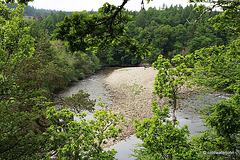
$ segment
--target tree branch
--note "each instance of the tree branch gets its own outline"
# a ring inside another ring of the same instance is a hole
[[[107,21],[115,19],[119,12],[121,12],[121,11],[127,3],[129,1],[127,0],[123,0],[123,2],[119,7],[114,13],[114,14],[108,17],[105,17],[99,20],[100,21],[97,21],[101,23],[98,23],[94,26],[96,26],[106,23]]]

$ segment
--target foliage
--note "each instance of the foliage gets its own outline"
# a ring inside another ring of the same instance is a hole
[[[50,107],[47,112],[47,117],[53,124],[44,135],[49,138],[48,147],[49,145],[52,151],[48,153],[46,159],[50,159],[50,157],[54,155],[61,159],[114,159],[114,155],[117,154],[115,150],[104,151],[102,145],[107,143],[107,140],[116,140],[121,130],[116,128],[116,126],[123,119],[116,114],[110,111],[97,111],[94,115],[94,119],[89,121],[84,118],[87,115],[84,113],[76,115],[68,110],[64,109],[56,113],[55,107]],[[79,121],[74,121],[74,116],[79,117]]]
[[[44,30],[47,30],[49,34],[53,34],[55,29],[57,28],[56,25],[57,23],[62,22],[67,15],[66,13],[61,11],[57,14],[52,11],[49,16],[48,16],[42,20],[40,24],[40,28]]]
[[[77,53],[73,55],[74,59],[73,65],[75,72],[77,78],[80,79],[84,78],[89,75],[94,73],[101,68],[100,61],[97,56],[93,53],[89,52],[90,53]]]
[[[153,111],[153,115],[152,119],[144,119],[142,123],[138,120],[135,120],[135,127],[137,131],[136,136],[144,142],[138,146],[142,147],[139,150],[135,149],[134,151],[135,155],[132,155],[140,159],[150,159],[154,160],[167,159],[197,159],[198,157],[188,141],[186,136],[189,135],[188,127],[186,125],[179,129],[175,126],[173,126],[171,121],[167,119],[169,116],[169,110],[166,106],[162,110],[157,107],[157,102],[154,101],[152,111]]]
[[[215,31],[213,25],[207,20],[212,17],[220,13],[216,12],[207,13],[202,19],[198,20],[197,24],[193,22],[202,14],[193,11],[195,6],[191,5],[187,6],[184,8],[180,5],[178,6],[171,6],[170,8],[163,6],[163,9],[150,8],[147,10],[143,10],[139,12],[129,12],[129,14],[133,15],[134,21],[127,24],[126,36],[133,37],[137,40],[139,44],[146,44],[146,46],[151,46],[151,52],[158,55],[162,54],[166,58],[173,58],[177,54],[185,55],[190,54],[201,47],[208,47],[212,45],[227,44],[229,39],[229,34],[231,33],[225,32]],[[151,63],[157,60],[157,56],[153,59],[146,59]],[[200,42],[202,44],[197,44]]]
[[[59,63],[55,63],[56,59],[56,53],[52,47],[49,40],[45,33],[40,29],[38,24],[34,21],[29,21],[27,24],[22,17],[22,7],[20,6],[15,10],[10,10],[0,2],[2,12],[1,13],[1,61],[0,65],[2,73],[0,87],[1,102],[0,105],[0,143],[1,150],[0,155],[0,159],[39,159],[44,156],[45,152],[50,152],[47,141],[51,138],[47,138],[43,134],[50,125],[44,114],[46,107],[50,104],[44,96],[45,92],[37,91],[43,88],[51,89],[63,82],[66,87],[65,74],[65,68],[60,68]],[[35,39],[35,43],[32,37],[32,35]],[[33,47],[36,48],[35,53]],[[33,85],[35,81],[37,85]],[[68,73],[70,76],[70,71]]]
[[[184,7],[180,6],[173,6],[169,8],[163,5],[163,9],[150,8],[147,10],[142,10],[139,12],[131,12],[123,11],[126,16],[133,17],[129,22],[123,23],[125,26],[123,34],[120,34],[118,38],[114,38],[114,42],[108,38],[108,44],[98,38],[96,39],[89,37],[85,38],[87,44],[83,49],[85,53],[85,48],[89,46],[88,50],[95,52],[96,56],[100,59],[103,66],[116,66],[137,65],[141,62],[143,57],[146,58],[144,62],[152,63],[157,60],[158,55],[163,54],[165,58],[172,58],[177,54],[181,53],[183,55],[190,53],[194,53],[195,50],[200,49],[200,47],[207,47],[215,45],[226,45],[231,37],[231,33],[224,31],[215,31],[212,23],[206,20],[220,13],[218,12],[205,13],[205,16],[198,20],[197,25],[193,22],[201,15],[193,10],[195,6],[191,5]],[[46,17],[34,17],[36,21],[41,22],[40,27],[46,33],[50,35],[56,27],[57,23],[62,21],[66,15],[72,15],[68,13],[59,11],[49,11]],[[90,21],[91,17],[98,17],[100,13],[94,12],[86,12],[81,14],[85,15],[85,21]],[[117,9],[108,17],[106,17],[106,23],[101,24],[100,26],[104,25],[114,17],[119,10]],[[38,10],[34,10],[31,16],[39,15]],[[81,30],[79,25],[73,26],[74,30]],[[29,10],[24,13],[28,14]],[[92,42],[94,47],[92,48]],[[79,16],[74,16],[79,18]],[[124,35],[124,37],[120,36]]]
[[[239,126],[240,128],[240,117],[239,96],[235,96],[228,100],[222,101],[211,106],[205,107],[202,111],[205,118],[205,122],[209,129],[203,132],[202,135],[193,137],[192,143],[198,150],[198,154],[202,155],[206,159],[239,159],[240,156],[239,151],[240,145],[239,147],[240,142],[239,135],[240,131]],[[219,152],[223,151],[227,154],[205,154],[212,151]]]
[[[151,47],[146,45],[147,44],[140,44],[136,39],[132,38],[127,38],[126,36],[119,38],[119,41],[114,41],[111,48],[105,50],[100,53],[97,54],[97,55],[104,66],[134,66],[139,64],[144,58],[144,56],[150,55],[151,53],[150,54]]]
[[[210,38],[203,36],[199,36],[201,37],[196,37],[193,39],[192,40],[189,44],[190,44],[189,51],[189,52],[194,53],[194,51],[201,49],[204,47],[209,47],[213,45],[211,45],[212,41]]]
[[[239,38],[226,47],[232,38],[229,30],[239,33],[239,1],[207,1],[223,8],[223,13],[215,12],[211,15],[206,12],[206,18],[195,11],[208,10],[201,5],[193,11],[194,6],[190,5],[184,8],[180,6],[163,7],[162,11],[152,8],[138,12],[127,12],[123,10],[126,0],[118,7],[106,3],[97,13],[77,12],[66,18],[64,13],[55,14],[53,11],[47,18],[39,17],[38,21],[31,20],[26,23],[23,19],[23,7],[21,6],[14,10],[7,9],[3,2],[15,3],[15,0],[5,0],[0,3],[1,12],[0,17],[1,32],[0,55],[0,69],[2,73],[0,77],[0,159],[49,159],[53,154],[61,159],[114,159],[115,151],[104,151],[102,147],[107,140],[116,140],[121,130],[117,126],[123,119],[119,115],[105,111],[97,111],[94,116],[94,120],[86,121],[85,114],[76,115],[68,110],[56,111],[54,107],[49,108],[47,112],[48,122],[44,114],[46,107],[50,105],[41,89],[48,90],[52,93],[55,89],[66,87],[69,82],[82,78],[98,69],[100,62],[94,52],[100,51],[106,54],[108,64],[138,64],[142,60],[128,54],[134,53],[141,58],[150,50],[154,53],[148,56],[150,62],[154,62],[159,55],[158,61],[154,65],[159,71],[155,85],[156,93],[160,98],[164,96],[172,99],[175,112],[179,89],[185,84],[188,75],[192,74],[192,70],[185,69],[189,66],[193,66],[193,60],[189,53],[195,52],[196,82],[218,89],[222,89],[233,92],[235,96],[230,100],[218,103],[203,110],[206,123],[211,128],[198,137],[194,137],[192,141],[188,142],[186,137],[189,133],[186,126],[180,129],[175,126],[175,119],[171,121],[167,119],[170,111],[166,108],[160,110],[155,102],[153,106],[154,118],[146,119],[142,122],[135,120],[135,126],[138,132],[136,136],[144,141],[140,150],[134,150],[138,159],[200,159],[233,158],[238,159],[237,151],[239,151],[239,108],[240,104],[239,99]],[[88,99],[89,95],[80,92],[71,98],[66,98],[64,102],[66,106],[87,106],[92,109],[93,102]],[[50,36],[59,21],[58,27],[55,31],[56,37],[64,41],[74,55],[67,54],[66,46],[58,41],[50,41]],[[204,151],[234,151],[233,155],[220,157],[219,155],[204,155]],[[142,87],[132,85],[135,96],[141,92]],[[32,0],[17,0],[22,5]],[[226,45],[207,48],[195,51],[203,47],[209,47],[214,45]],[[213,25],[206,20],[210,18],[214,22],[218,22]],[[81,118],[79,122],[73,121],[77,116]],[[125,24],[132,19],[130,15],[136,19],[128,23],[126,28]],[[190,0],[195,2],[199,2],[204,0]],[[171,61],[166,58],[175,57]],[[175,55],[180,53],[186,56]],[[198,25],[194,23],[197,18]],[[141,90],[135,92],[135,88]],[[224,28],[224,32],[219,30]],[[52,124],[50,127],[49,120]]]
[[[196,72],[194,75],[195,80],[198,84],[210,87],[216,90],[223,90],[231,92],[235,94],[228,100],[222,101],[213,105],[206,107],[202,110],[201,110],[204,116],[206,125],[210,128],[202,133],[202,135],[193,137],[192,144],[198,149],[198,153],[206,159],[239,159],[239,125],[239,108],[240,104],[239,91],[239,54],[239,37],[236,40],[232,41],[228,47],[224,46],[215,46],[208,48],[204,48],[195,52],[195,64]],[[239,24],[238,16],[239,10],[239,1],[209,1],[204,2],[214,4],[210,10],[216,7],[220,7],[223,9],[223,13],[218,15],[211,19],[215,23],[214,26],[216,29],[238,32]],[[195,9],[201,11],[207,11],[210,9],[201,5]],[[212,153],[210,152],[218,152],[216,153]],[[196,2],[201,2],[197,0]]]
[[[33,55],[34,47],[33,38],[27,34],[28,30],[29,30],[23,18],[23,9],[21,5],[16,10],[9,10],[1,1],[0,5],[1,13],[0,12],[1,19],[0,23],[1,27],[0,34],[1,39],[0,48],[0,67],[2,74],[0,78],[0,118],[0,159],[37,159],[39,152],[44,152],[44,141],[39,134],[42,134],[49,125],[44,117],[44,106],[47,106],[46,98],[42,96],[44,94],[36,90],[34,85],[30,83],[19,85],[16,82],[16,74],[15,70]]]
[[[45,149],[45,139],[42,139],[41,135],[46,129],[49,125],[48,121],[44,117],[44,108],[49,105],[49,102],[46,102],[46,98],[42,96],[42,93],[33,89],[33,84],[29,83],[21,86],[17,86],[13,81],[8,81],[2,83],[0,87],[1,94],[0,111],[0,159],[38,159],[38,153],[43,153]]]
[[[83,118],[87,115],[83,114],[75,115],[80,117],[80,122],[76,122],[73,118],[75,114],[66,109],[56,112],[54,107],[49,108],[47,112],[47,117],[51,123],[51,127],[48,121],[44,120],[43,114],[46,108],[49,104],[39,91],[32,91],[32,86],[27,85],[20,87],[13,84],[1,86],[2,99],[0,105],[1,108],[0,113],[0,127],[1,125],[0,134],[0,149],[1,147],[0,158],[5,159],[39,159],[45,157],[45,159],[49,159],[52,154],[56,155],[60,158],[73,159],[88,159],[91,157],[97,159],[114,159],[115,151],[104,151],[102,145],[109,139],[116,139],[121,130],[116,128],[116,125],[120,123],[123,119],[117,114],[106,111],[97,111],[94,115],[95,120],[92,120],[88,122]],[[92,104],[92,102],[88,101],[86,96],[85,100]]]
[[[62,105],[62,108],[66,108],[75,113],[80,113],[85,110],[92,112],[94,111],[94,107],[96,100],[90,100],[89,98],[90,94],[86,93],[83,92],[83,90],[79,90],[78,93],[72,95],[72,97],[66,97],[61,99],[58,103],[58,104]]]
[[[172,59],[175,55],[180,54],[184,56],[196,52],[194,51],[203,47],[209,47],[217,44],[218,45],[227,44],[230,38],[230,33],[226,32],[215,31],[213,25],[207,20],[212,17],[220,13],[218,12],[207,13],[206,16],[199,20],[197,25],[194,21],[201,15],[195,11],[193,5],[189,5],[184,8],[181,6],[164,7],[164,9],[149,8],[148,10],[142,10],[139,12],[128,12],[128,14],[132,15],[135,21],[130,21],[126,26],[126,37],[136,39],[138,46],[149,47],[149,49],[146,49],[152,53],[150,54],[143,50],[141,50],[149,55],[142,54],[145,58],[144,62],[152,63],[157,60],[158,55],[162,55],[166,58]],[[125,48],[121,49],[119,48],[123,45],[127,46],[120,41],[120,43],[118,43],[109,49],[110,50],[102,53],[107,55],[109,60],[109,64],[114,65],[123,65],[119,61],[120,57],[125,57],[126,50]],[[132,59],[131,56],[126,59]],[[134,51],[129,53],[135,53]],[[140,63],[138,62],[136,65]]]
[[[1,80],[5,81],[9,80],[18,66],[26,59],[30,57],[34,50],[33,45],[33,39],[31,36],[27,35],[28,29],[22,15],[23,9],[20,5],[16,10],[10,11],[6,6],[1,3],[0,2],[0,7],[2,11],[0,17],[1,15],[1,19],[0,24],[1,25],[0,36],[1,40],[0,45],[0,70],[2,74]]]
[[[30,28],[28,33],[35,39],[34,44],[35,51],[32,55],[28,60],[24,60],[24,65],[21,65],[16,68],[15,75],[17,78],[17,83],[20,84],[26,83],[30,81],[36,82],[38,89],[43,89],[49,91],[50,93],[58,90],[67,88],[67,84],[72,81],[77,81],[75,80],[81,79],[88,75],[93,73],[99,69],[100,69],[100,63],[97,57],[93,54],[89,53],[88,55],[79,53],[73,55],[69,55],[66,50],[66,46],[62,42],[56,41],[50,41],[48,34],[44,30],[40,28],[40,24],[34,20],[28,20],[27,23]]]
[[[239,22],[240,24],[239,17],[239,7],[240,5],[239,0],[219,0],[215,1],[211,0],[189,0],[189,2],[192,2],[196,3],[203,2],[209,4],[213,4],[208,7],[207,7],[202,4],[195,8],[198,12],[203,12],[203,14],[204,14],[209,11],[211,11],[215,8],[219,7],[222,9],[223,13],[215,16],[216,17],[211,18],[211,21],[215,22],[214,27],[218,29],[219,30],[226,30],[234,32],[240,32]]]
[[[51,56],[52,56],[53,52],[54,52],[52,48],[51,49],[51,44],[49,40],[49,36],[48,35],[46,30],[45,32],[42,28],[41,30],[40,24],[37,21],[33,20],[27,20],[26,22],[29,29],[28,34],[34,38],[35,39],[34,41],[35,55],[38,54],[45,54]]]
[[[158,95],[160,99],[164,97],[166,97],[170,99],[170,103],[173,107],[173,113],[172,118],[173,126],[175,125],[175,121],[176,119],[175,115],[175,111],[177,107],[177,101],[179,92],[188,79],[188,75],[189,77],[191,75],[193,71],[191,69],[187,69],[188,63],[190,63],[191,56],[188,56],[184,57],[180,55],[176,55],[171,61],[171,62],[167,59],[163,58],[161,54],[153,65],[155,68],[159,70],[156,79],[155,78],[154,89],[155,89],[154,94]]]
[[[30,20],[26,22],[29,27],[29,31],[27,33],[35,39],[34,44],[35,51],[34,52],[29,58],[24,60],[22,64],[24,63],[24,65],[20,65],[15,69],[15,73],[14,76],[16,77],[16,81],[19,85],[22,84],[27,83],[31,81],[35,82],[38,89],[44,89],[49,91],[52,92],[56,89],[62,89],[67,87],[67,82],[69,82],[74,78],[72,78],[69,73],[73,70],[70,70],[70,67],[66,68],[61,66],[56,63],[55,64],[56,56],[56,51],[52,46],[49,39],[48,35],[39,27],[39,23],[33,20]]]
[[[27,5],[29,1],[30,2],[35,1],[33,0],[1,0],[2,2],[14,4],[16,2],[19,4],[23,4]]]
[[[124,33],[124,23],[128,22],[131,19],[124,11],[120,10],[120,14],[115,15],[116,12],[119,11],[119,8],[115,6],[108,3],[105,3],[103,7],[99,9],[98,14],[93,14],[87,15],[86,11],[80,12],[75,12],[69,17],[65,17],[64,21],[58,24],[57,27],[58,27],[55,31],[55,37],[66,42],[69,49],[72,53],[79,51],[84,51],[90,47],[106,47],[106,45],[111,45],[112,41],[120,36]]]
[[[26,83],[31,81],[36,83],[36,87],[39,89],[43,89],[51,93],[57,89],[62,89],[67,88],[67,80],[69,72],[62,68],[50,61],[48,56],[43,54],[42,55],[40,54],[41,55],[36,55],[32,56],[29,60],[25,61],[25,65],[20,66],[16,71],[16,74],[18,78],[16,81],[19,85],[20,84]]]
[[[28,17],[27,18],[36,20],[41,22],[41,21],[52,13],[52,12],[58,15],[58,14],[60,15],[65,14],[69,15],[71,13],[69,12],[58,11],[46,9],[38,9],[32,6],[27,5],[27,6],[24,7],[24,15]],[[19,3],[15,3],[14,5],[10,3],[8,3],[6,4],[9,9],[13,9],[17,8],[18,4]]]
[[[1,127],[0,136],[1,151],[0,156],[1,159],[27,159],[38,158],[37,153],[43,152],[44,142],[40,137],[40,134],[45,131],[45,130],[48,125],[43,116],[44,106],[48,105],[45,100],[41,92],[34,90],[35,86],[31,83],[19,85],[16,84],[16,70],[25,63],[24,62],[30,58],[34,51],[34,40],[28,33],[29,29],[23,18],[23,9],[21,5],[16,10],[10,10],[0,2],[1,12],[1,30],[0,59],[1,57],[0,66],[2,74],[0,78],[0,93],[1,97],[0,110],[0,123]]]
[[[222,46],[216,47],[216,46],[209,48],[204,48],[195,52],[195,57],[196,61],[195,65],[196,71],[195,76],[195,80],[198,84],[212,87],[214,89],[220,89],[236,93],[240,94],[239,93],[240,77],[239,73],[240,67],[239,59],[240,61],[240,52],[239,48],[240,44],[240,39],[238,38],[237,40],[233,41],[231,45],[228,47]]]

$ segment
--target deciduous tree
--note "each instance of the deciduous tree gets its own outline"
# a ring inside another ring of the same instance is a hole
[[[176,55],[171,61],[167,59],[163,58],[161,54],[153,65],[155,68],[159,70],[157,76],[155,80],[154,89],[155,89],[154,93],[159,96],[160,100],[164,97],[166,97],[170,99],[170,104],[173,108],[172,117],[172,125],[175,126],[176,116],[175,117],[175,112],[177,108],[177,101],[179,97],[178,97],[179,92],[183,86],[187,81],[189,76],[192,74],[192,70],[187,68],[189,62],[190,64],[191,60],[191,56],[187,55],[189,56],[184,57],[180,55]]]
[[[25,60],[29,58],[32,54],[34,50],[33,44],[34,40],[32,37],[27,34],[28,30],[28,29],[22,15],[23,10],[22,6],[19,7],[15,10],[11,12],[4,4],[0,3],[0,7],[2,11],[0,17],[1,15],[1,22],[0,20],[1,25],[0,36],[1,41],[0,44],[0,70],[2,75],[0,78],[2,81],[6,81],[10,79],[17,67]]]
[[[157,102],[154,102],[152,110],[153,111],[153,115],[152,119],[144,119],[142,123],[138,120],[135,120],[135,127],[137,131],[136,137],[141,139],[144,142],[138,146],[141,148],[134,150],[134,156],[138,159],[142,159],[146,160],[149,159],[153,160],[170,159],[198,159],[202,159],[197,156],[195,150],[191,146],[187,139],[187,135],[189,135],[188,127],[186,125],[179,129],[175,126],[172,125],[172,121],[168,120],[169,116],[169,110],[167,106],[161,109],[157,106]]]
[[[93,115],[94,119],[87,121],[84,117],[87,115],[84,113],[76,115],[68,110],[64,109],[56,113],[55,107],[48,108],[47,115],[48,119],[53,123],[48,130],[44,135],[49,138],[48,146],[50,146],[50,152],[48,153],[46,158],[50,158],[52,156],[62,159],[115,159],[114,156],[117,152],[115,150],[111,150],[107,151],[103,150],[103,145],[112,140],[115,141],[122,129],[117,129],[116,125],[124,119],[117,114],[110,111],[98,111]],[[79,120],[78,122],[73,120],[74,116],[78,116]]]

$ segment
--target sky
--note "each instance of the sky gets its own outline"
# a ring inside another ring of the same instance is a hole
[[[93,10],[97,12],[98,8],[102,7],[104,3],[108,2],[108,3],[116,5],[120,5],[121,4],[123,0],[34,0],[34,2],[30,2],[29,5],[34,7],[38,9],[49,9],[53,10],[72,11],[81,11],[85,10],[89,11]],[[144,0],[145,5],[145,9],[147,9],[150,7],[155,7],[158,9],[164,4],[168,6],[169,7],[172,5],[176,5],[180,4],[184,7],[188,5],[189,5],[188,0],[155,0],[151,1],[148,5],[146,0]],[[126,4],[125,8],[129,10],[135,11],[139,11],[141,8],[141,4],[142,0],[131,0]]]

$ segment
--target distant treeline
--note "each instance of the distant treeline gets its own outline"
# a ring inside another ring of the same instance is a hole
[[[168,7],[164,5],[164,6],[158,9],[154,8],[150,8],[147,10],[143,10],[139,11],[129,12],[130,15],[132,15],[134,20],[128,23],[126,32],[125,36],[133,38],[141,45],[145,44],[146,46],[151,47],[151,55],[146,56],[144,60],[146,62],[152,63],[157,60],[157,57],[162,54],[165,58],[170,58],[177,54],[182,54],[184,55],[194,53],[195,51],[204,47],[208,47],[218,45],[224,45],[228,44],[232,37],[232,33],[228,32],[214,30],[213,24],[208,19],[220,13],[221,12],[212,12],[207,13],[199,20],[200,14],[193,9],[197,6],[189,5],[184,8],[180,5],[172,6]],[[100,59],[104,64],[109,65],[121,65],[127,63],[138,65],[142,61],[141,58],[137,58],[130,55],[124,50],[122,48],[123,43],[121,43],[114,46],[104,53],[100,54]],[[107,57],[103,55],[108,55]]]
[[[205,14],[200,20],[196,21],[200,16],[202,14],[197,12],[193,9],[197,6],[191,5],[184,7],[180,5],[166,7],[168,6],[164,5],[158,9],[154,8],[149,8],[148,10],[134,11],[127,11],[128,14],[132,15],[134,21],[130,21],[126,26],[126,34],[123,36],[134,38],[141,45],[145,44],[146,46],[151,48],[151,55],[145,56],[144,62],[153,63],[161,53],[165,57],[170,58],[179,53],[184,55],[192,53],[199,49],[216,45],[227,45],[232,38],[232,33],[222,31],[220,32],[215,30],[212,23],[208,19],[220,13],[217,11]],[[101,53],[95,54],[100,60],[102,66],[118,66],[137,65],[144,61],[140,58],[129,54],[123,47],[123,41],[120,42]],[[73,12],[67,12],[42,9],[36,9],[30,6],[25,6],[25,15],[30,16],[39,23],[41,29],[45,30],[49,36],[54,33],[57,23],[63,21],[65,16],[69,16]],[[17,5],[12,6],[8,3],[8,8],[15,8]],[[97,12],[90,11],[86,14],[97,14]]]
[[[208,19],[220,13],[217,11],[205,14],[200,20],[196,21],[200,16],[202,14],[193,10],[197,6],[191,5],[184,7],[180,5],[166,7],[168,6],[164,5],[158,9],[154,8],[149,8],[148,10],[134,11],[127,11],[128,14],[132,15],[134,21],[130,21],[126,26],[126,34],[123,36],[134,38],[139,45],[144,45],[151,48],[151,55],[146,55],[144,61],[139,57],[130,54],[123,48],[124,44],[121,40],[114,45],[101,53],[95,54],[100,60],[101,66],[128,66],[137,65],[143,62],[153,63],[161,53],[165,57],[170,58],[179,53],[184,55],[194,53],[195,51],[204,47],[208,47],[216,45],[227,45],[229,41],[233,38],[231,33],[222,31],[220,32],[215,30],[212,23]],[[69,16],[73,12],[54,11],[56,10],[37,9],[30,6],[25,6],[25,15],[30,17],[38,22],[40,28],[47,32],[50,38],[56,28],[56,24],[64,20],[65,16]],[[8,8],[16,8],[17,4],[12,6],[8,3]],[[90,11],[86,14],[97,14],[97,12]]]

